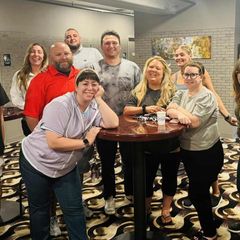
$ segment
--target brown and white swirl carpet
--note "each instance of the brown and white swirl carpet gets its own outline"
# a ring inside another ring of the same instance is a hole
[[[115,170],[116,176],[117,190],[116,203],[117,211],[115,215],[109,216],[104,213],[104,200],[102,196],[102,191],[101,178],[93,180],[88,173],[85,177],[83,191],[83,196],[88,206],[95,214],[89,219],[87,219],[87,228],[89,239],[94,240],[109,240],[124,232],[133,230],[133,205],[125,198],[124,191],[120,156],[118,155],[116,159]],[[4,157],[5,163],[2,180],[3,188],[2,204],[0,213],[5,214],[10,219],[5,223],[3,223],[0,215],[0,239],[12,240],[19,239],[30,239],[29,230],[28,205],[27,196],[23,185],[22,203],[24,207],[22,216],[11,217],[11,212],[17,211],[19,214],[19,206],[20,194],[19,189],[21,177],[19,170],[18,158],[19,154],[20,143],[15,143],[7,146]],[[236,233],[232,233],[228,231],[228,224],[236,221],[240,221],[240,204],[235,182],[236,182],[236,170],[240,152],[239,144],[232,139],[223,139],[223,145],[225,153],[225,160],[224,167],[219,177],[219,183],[222,194],[222,199],[219,205],[213,210],[218,228],[219,240],[235,240],[240,239],[240,235]],[[162,198],[161,185],[161,175],[156,177],[154,189],[155,189],[152,205],[152,213],[150,217],[149,230],[163,232],[171,239],[180,239],[185,240],[190,239],[200,228],[196,212],[194,209],[184,208],[183,201],[187,196],[187,178],[183,169],[180,168],[178,178],[178,189],[174,199],[174,203],[172,207],[173,225],[162,226],[160,219]],[[62,233],[60,237],[54,239],[68,239],[62,213],[58,206],[57,216]]]

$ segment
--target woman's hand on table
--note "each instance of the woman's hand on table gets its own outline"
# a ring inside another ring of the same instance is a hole
[[[180,123],[185,125],[190,126],[191,125],[191,121],[190,118],[185,115],[181,113],[178,113],[178,119]]]
[[[155,105],[150,105],[152,106],[146,106],[146,112],[149,113],[155,113],[159,111],[163,111],[164,110],[165,112],[165,109],[164,109],[160,107]]]

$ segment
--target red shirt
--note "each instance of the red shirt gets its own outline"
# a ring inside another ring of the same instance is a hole
[[[27,91],[25,100],[24,115],[27,116],[39,119],[41,119],[44,107],[53,99],[66,93],[71,92],[75,90],[75,78],[79,71],[72,66],[69,76],[63,74],[56,70],[54,66],[50,65],[45,72],[40,73],[35,77],[32,80]]]

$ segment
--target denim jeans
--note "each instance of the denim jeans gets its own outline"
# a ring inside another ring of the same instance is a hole
[[[79,175],[77,167],[67,174],[58,178],[51,178],[43,174],[32,167],[21,151],[20,156],[20,170],[25,183],[28,196],[30,219],[30,226],[31,236],[33,240],[46,240],[51,239],[49,232],[50,230],[50,213],[51,191],[54,191],[63,213],[70,240],[87,240],[85,216],[84,215],[82,203],[82,193]]]

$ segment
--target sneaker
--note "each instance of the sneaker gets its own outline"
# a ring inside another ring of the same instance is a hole
[[[51,217],[50,222],[50,235],[56,237],[56,236],[60,236],[61,235],[61,231],[58,224],[57,219],[57,217],[55,216],[53,217]]]
[[[92,210],[88,208],[88,207],[85,201],[84,200],[82,204],[83,204],[84,215],[85,213],[86,218],[91,218],[93,215],[94,214]]]
[[[217,196],[213,195],[211,195],[211,198],[212,208],[217,208],[220,203],[221,199],[222,199],[221,195]]]
[[[228,231],[232,232],[233,233],[240,233],[240,222],[239,221],[237,222],[233,222],[228,224]]]
[[[106,200],[105,201],[105,205],[104,209],[106,214],[111,215],[115,214],[116,210],[115,212],[115,201],[113,197],[112,196],[110,197]]]
[[[183,201],[183,203],[182,203],[184,207],[190,209],[194,209],[194,207],[189,198],[185,198]]]

